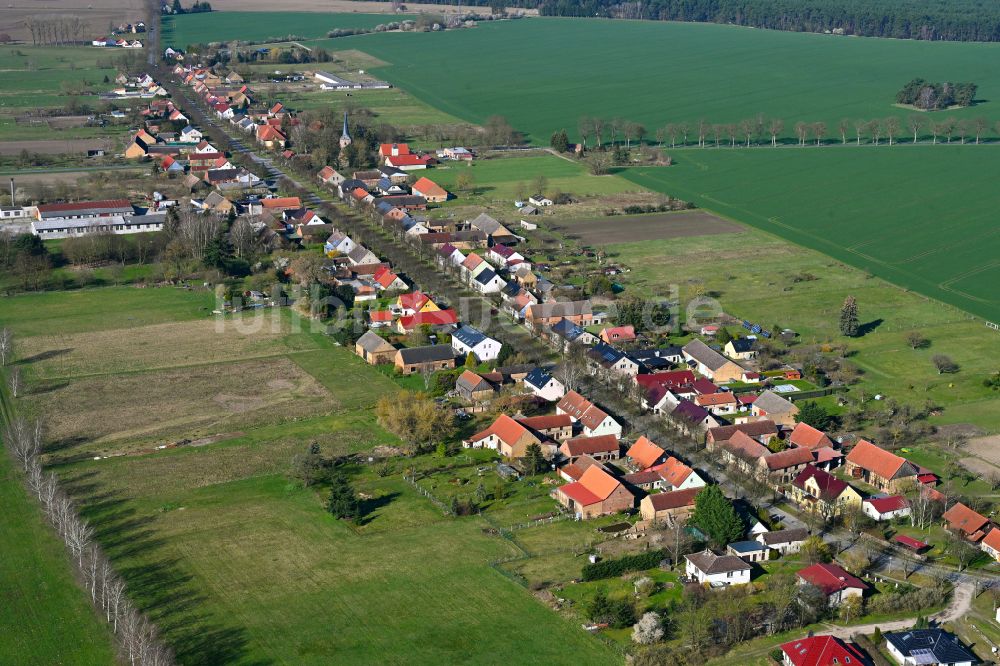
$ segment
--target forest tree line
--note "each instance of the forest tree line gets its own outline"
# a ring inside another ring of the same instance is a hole
[[[651,0],[627,2],[616,0],[520,0],[511,4],[524,8],[537,9],[542,16],[593,17],[718,23],[797,32],[827,32],[850,35],[907,39],[960,41],[1000,41],[1000,5],[987,5],[971,0],[954,0],[948,3],[908,2],[901,0],[876,0],[872,3],[853,0],[707,0]],[[496,7],[498,0],[471,0],[465,4]],[[436,4],[447,4],[451,0],[426,0]]]

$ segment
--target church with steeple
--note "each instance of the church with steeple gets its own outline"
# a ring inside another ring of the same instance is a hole
[[[350,136],[348,126],[348,114],[345,110],[344,117],[342,134],[339,141],[340,148],[343,149],[352,143],[352,139]]]

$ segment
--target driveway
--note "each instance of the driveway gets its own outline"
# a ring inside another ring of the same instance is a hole
[[[960,618],[968,612],[973,602],[974,587],[971,583],[963,582],[956,586],[949,605],[939,613],[929,617],[928,619],[941,624]],[[843,639],[848,639],[854,634],[871,634],[877,626],[882,632],[903,630],[911,628],[915,623],[915,618],[903,620],[843,627],[831,624],[826,625],[824,632]]]

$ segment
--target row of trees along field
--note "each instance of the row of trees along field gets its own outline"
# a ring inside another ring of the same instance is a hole
[[[668,123],[652,132],[659,147],[710,146],[748,146],[770,143],[773,147],[793,140],[800,145],[820,145],[824,143],[870,143],[878,145],[884,141],[893,146],[903,135],[917,143],[923,140],[934,144],[973,141],[978,144],[991,128],[1000,137],[1000,121],[992,123],[987,118],[935,118],[922,114],[914,114],[905,119],[895,116],[879,119],[842,119],[833,129],[824,122],[799,121],[789,126],[783,119],[769,119],[759,115],[734,123],[713,123],[703,119],[696,122]],[[651,135],[643,124],[623,120],[583,117],[578,120],[577,131],[585,147],[597,148],[609,145],[613,148],[622,145],[627,149]],[[553,136],[552,146],[558,149],[561,144],[562,131]]]

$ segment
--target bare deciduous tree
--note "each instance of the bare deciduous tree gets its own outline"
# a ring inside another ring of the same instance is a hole
[[[0,332],[0,365],[7,366],[13,360],[14,350],[14,335],[12,330],[8,328],[3,328]]]

